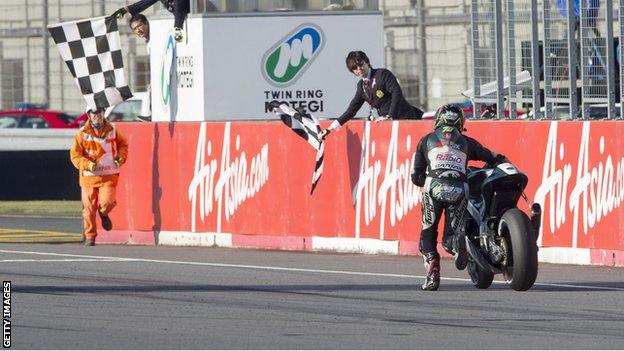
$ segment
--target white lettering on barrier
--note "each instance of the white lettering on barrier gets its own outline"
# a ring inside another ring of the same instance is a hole
[[[356,205],[355,236],[359,239],[362,223],[360,212],[364,211],[364,225],[368,226],[377,215],[377,209],[380,209],[380,217],[379,238],[384,240],[386,219],[388,217],[391,227],[395,226],[405,215],[419,203],[420,199],[421,189],[412,184],[410,175],[413,164],[413,157],[408,157],[398,164],[398,132],[399,122],[392,122],[392,130],[388,148],[383,178],[380,178],[381,172],[381,160],[370,161],[375,159],[375,152],[376,142],[370,140],[370,122],[366,122],[362,143],[359,178],[353,189],[353,198]],[[406,140],[406,151],[411,155],[411,136],[407,135]]]
[[[540,203],[543,209],[546,195],[550,194],[550,199],[549,206],[550,210],[548,218],[550,226],[550,230],[554,233],[555,229],[560,227],[565,221],[565,213],[567,188],[571,173],[571,167],[569,163],[564,165],[563,170],[556,169],[557,157],[557,123],[551,123],[548,136],[542,176],[542,183],[538,188],[534,196],[535,202]],[[564,154],[564,146],[562,142],[559,146],[559,160],[563,160]],[[538,236],[541,240],[542,235]],[[543,220],[546,217],[544,213]]]
[[[213,197],[215,176],[217,169],[217,160],[211,159],[206,162],[206,153],[208,157],[212,156],[212,141],[206,141],[206,132],[205,123],[201,123],[196,149],[196,153],[194,169],[194,175],[188,188],[188,198],[191,203],[191,231],[196,232],[197,196],[199,192],[199,210],[200,218],[202,222],[206,216],[212,212],[213,208]]]
[[[360,158],[360,166],[358,180],[354,187],[352,194],[353,201],[356,205],[355,232],[356,239],[360,237],[361,210],[363,202],[364,208],[364,221],[367,226],[376,215],[376,192],[378,179],[381,171],[381,163],[378,159],[371,166],[370,159],[375,157],[375,150],[376,144],[374,141],[369,144],[370,134],[370,124],[366,122],[362,142]]]
[[[221,232],[222,218],[224,212],[226,223],[234,215],[239,206],[248,199],[254,197],[268,180],[269,176],[268,153],[268,143],[264,144],[258,153],[253,156],[249,162],[244,150],[231,161],[230,130],[231,123],[227,122],[224,129],[223,144],[220,166],[215,157],[206,161],[206,157],[212,156],[212,141],[206,138],[206,123],[201,124],[197,145],[194,172],[194,176],[188,187],[188,198],[191,203],[191,211],[192,231],[196,232],[196,220],[198,196],[199,194],[199,212],[201,221],[213,211],[215,200],[217,204],[217,232]],[[240,136],[236,135],[235,148],[237,154],[241,149]],[[214,178],[219,169],[219,179]]]
[[[615,166],[611,154],[607,153],[605,158],[605,136],[599,136],[599,153],[602,158],[591,168],[589,156],[590,140],[598,140],[591,137],[590,122],[584,122],[582,128],[582,134],[579,147],[575,182],[569,192],[572,169],[570,163],[563,164],[563,169],[557,169],[557,146],[559,146],[559,160],[563,161],[565,153],[565,142],[558,143],[557,132],[557,122],[551,122],[547,144],[543,172],[542,182],[535,194],[535,201],[543,206],[549,196],[549,212],[543,214],[543,222],[548,217],[551,233],[555,233],[566,221],[566,212],[570,211],[573,217],[572,234],[572,248],[577,247],[578,240],[579,216],[583,219],[583,234],[587,235],[590,229],[595,227],[599,222],[615,209],[619,208],[624,199],[624,157],[620,158]]]

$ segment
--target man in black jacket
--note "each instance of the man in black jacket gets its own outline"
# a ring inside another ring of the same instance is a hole
[[[332,130],[337,130],[341,126],[354,117],[357,112],[366,101],[370,105],[371,112],[368,118],[372,120],[391,119],[421,119],[423,114],[422,110],[408,103],[404,97],[400,86],[396,78],[391,71],[381,68],[377,69],[371,68],[369,59],[365,53],[361,51],[351,51],[346,58],[346,65],[349,71],[362,79],[358,82],[355,94],[347,110],[326,129],[322,133],[322,138],[326,137]],[[376,109],[380,117],[376,119],[372,118],[372,109]]]
[[[474,139],[463,135],[465,119],[462,109],[454,105],[444,105],[437,110],[435,116],[434,131],[424,136],[419,142],[414,158],[414,164],[411,176],[413,184],[422,187],[422,230],[420,236],[419,248],[422,253],[427,274],[426,281],[422,286],[422,290],[437,290],[440,283],[440,258],[436,246],[437,228],[444,209],[446,216],[445,222],[450,222],[451,233],[444,233],[443,246],[448,252],[455,255],[455,267],[461,271],[467,266],[467,255],[465,243],[465,215],[467,204],[468,188],[466,174],[468,160],[479,160],[491,164],[506,162],[505,156],[493,153]]]
[[[190,10],[189,0],[141,0],[135,3],[119,9],[115,11],[112,15],[121,18],[128,12],[133,16],[141,12],[160,1],[165,8],[174,15],[174,39],[179,43],[182,39],[182,30],[183,24]]]

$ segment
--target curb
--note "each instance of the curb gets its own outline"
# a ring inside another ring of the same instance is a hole
[[[420,255],[417,242],[396,240],[395,241],[366,238],[343,238],[312,236],[307,237],[289,236],[252,235],[208,232],[198,233],[175,231],[135,231],[114,230],[107,232],[100,232],[96,240],[98,244],[162,245],[167,246],[187,246],[241,248],[294,251],[351,253],[360,254],[407,255]],[[540,247],[538,254],[538,262],[561,264],[594,265],[624,267],[624,251],[614,250],[579,248],[547,247]],[[442,257],[452,257],[439,246],[438,250]]]

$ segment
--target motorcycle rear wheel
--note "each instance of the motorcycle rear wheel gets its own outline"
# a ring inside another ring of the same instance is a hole
[[[469,257],[467,268],[470,277],[474,286],[479,289],[486,289],[490,287],[493,281],[494,274],[488,271],[484,270],[476,263],[472,257]]]
[[[499,223],[498,232],[505,242],[507,248],[506,257],[506,264],[501,267],[506,281],[515,291],[526,291],[532,287],[536,279],[538,270],[537,251],[537,247],[533,228],[527,215],[515,207],[506,211],[501,218]]]

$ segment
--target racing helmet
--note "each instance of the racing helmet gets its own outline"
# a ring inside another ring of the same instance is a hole
[[[435,114],[434,129],[437,129],[441,127],[447,127],[456,128],[460,133],[464,131],[465,117],[462,109],[455,105],[450,104],[446,104],[438,108]]]

